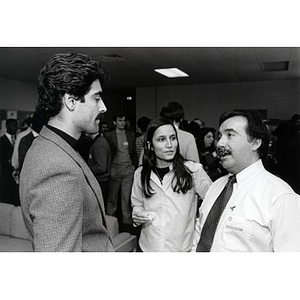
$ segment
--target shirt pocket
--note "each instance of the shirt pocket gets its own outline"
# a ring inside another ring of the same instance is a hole
[[[228,216],[224,226],[224,233],[223,237],[226,245],[230,245],[231,250],[236,251],[249,251],[252,236],[253,232],[253,222],[250,221],[240,217],[234,216]]]
[[[241,217],[233,216],[228,216],[228,217],[225,223],[225,230],[243,234],[251,236],[252,234],[253,229],[253,225],[252,222]]]

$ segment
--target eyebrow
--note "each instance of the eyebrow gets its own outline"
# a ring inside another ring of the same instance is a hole
[[[97,96],[101,96],[102,92],[100,91],[96,92],[92,95]]]
[[[228,132],[226,133],[231,132],[238,133],[235,129],[231,128],[227,128],[229,129],[225,129],[224,131],[225,133]],[[219,132],[218,130],[218,134],[221,134],[220,130]]]
[[[170,137],[175,136],[176,138],[176,134],[174,133],[170,135],[166,135],[160,134],[162,135],[157,136],[157,138],[164,137]]]

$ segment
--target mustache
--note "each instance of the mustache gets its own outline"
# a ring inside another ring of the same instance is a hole
[[[102,119],[101,114],[102,113],[99,113],[96,118],[96,120],[100,120],[101,122],[101,117]]]
[[[219,147],[217,150],[217,154],[219,158],[226,155],[227,154],[231,154],[231,151],[227,150],[223,147]]]

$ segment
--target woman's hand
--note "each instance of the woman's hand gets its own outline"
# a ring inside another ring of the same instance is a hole
[[[134,225],[137,226],[139,226],[143,224],[153,220],[156,216],[155,212],[147,211],[143,210],[145,211],[133,211],[132,217]]]

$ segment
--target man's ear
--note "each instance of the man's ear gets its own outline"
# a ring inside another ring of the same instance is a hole
[[[68,109],[68,110],[73,111],[75,108],[77,104],[77,101],[76,101],[74,96],[66,93],[63,97],[62,100],[64,104]]]
[[[262,143],[262,139],[256,138],[254,138],[251,142],[252,147],[251,147],[253,151],[257,151],[261,145]]]

